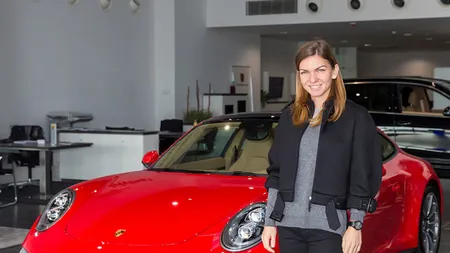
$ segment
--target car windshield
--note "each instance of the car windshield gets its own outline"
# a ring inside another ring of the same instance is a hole
[[[274,119],[246,119],[244,120],[202,124],[196,127],[177,142],[164,154],[160,158],[157,162],[152,165],[151,170],[180,171],[186,171],[196,173],[227,173],[239,175],[267,175],[266,169],[269,165],[268,158],[268,153],[273,141],[274,133],[274,129],[278,122]]]

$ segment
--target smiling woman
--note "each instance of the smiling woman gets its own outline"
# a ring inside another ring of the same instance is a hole
[[[174,170],[181,170],[190,172],[229,173],[267,174],[266,170],[269,164],[268,157],[268,152],[272,144],[273,136],[273,130],[276,125],[276,120],[266,119],[264,120],[239,120],[226,122],[202,124],[195,128],[180,140],[159,159],[149,170],[165,169]]]

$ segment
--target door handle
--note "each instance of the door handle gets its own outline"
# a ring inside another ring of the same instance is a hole
[[[408,126],[412,124],[412,122],[408,121],[400,121],[399,120],[398,125],[403,126]]]

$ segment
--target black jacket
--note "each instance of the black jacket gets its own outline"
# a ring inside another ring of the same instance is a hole
[[[355,208],[369,212],[374,212],[376,208],[376,202],[374,198],[378,191],[381,183],[382,163],[381,145],[379,139],[379,134],[372,118],[365,108],[347,99],[345,109],[340,118],[335,122],[327,121],[333,110],[333,101],[331,100],[325,103],[318,147],[315,175],[313,187],[310,197],[310,202],[327,206],[327,215],[330,224],[337,220],[336,208],[341,209]],[[275,132],[275,138],[269,153],[270,165],[267,170],[269,176],[266,182],[266,189],[271,187],[278,189],[278,194],[274,209],[270,217],[275,220],[279,221],[283,218],[284,202],[292,202],[294,198],[294,187],[298,168],[299,146],[306,124],[300,127],[293,126],[290,107],[289,105],[283,110]],[[314,103],[310,100],[307,102],[310,117],[314,111]]]

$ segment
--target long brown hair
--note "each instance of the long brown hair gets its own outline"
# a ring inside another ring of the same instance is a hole
[[[310,98],[309,94],[302,86],[299,75],[299,64],[304,59],[311,56],[318,55],[327,60],[334,70],[337,61],[330,47],[326,41],[322,40],[316,40],[303,44],[299,50],[295,58],[295,63],[297,72],[296,75],[296,96],[295,101],[292,105],[292,120],[294,125],[299,126],[308,121],[309,121],[309,111],[310,109],[307,102]],[[345,108],[346,100],[346,92],[340,71],[339,71],[336,78],[331,85],[329,96],[326,101],[333,100],[334,107],[332,113],[328,119],[330,121],[336,121],[341,115]],[[319,125],[322,121],[322,111],[309,122],[313,126]]]

